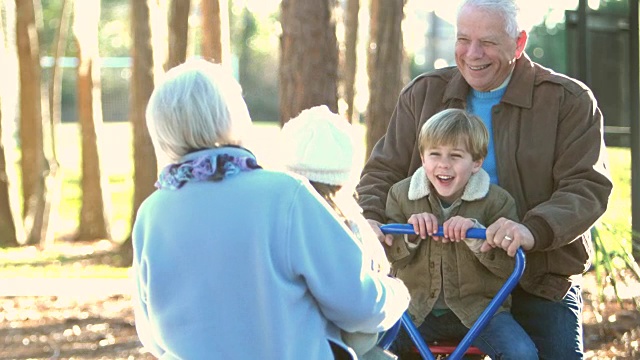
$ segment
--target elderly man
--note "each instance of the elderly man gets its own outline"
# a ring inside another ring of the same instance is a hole
[[[606,209],[612,185],[607,168],[602,115],[592,92],[584,84],[536,64],[524,52],[528,34],[518,26],[517,7],[513,0],[465,0],[459,8],[455,50],[456,66],[421,74],[402,90],[386,134],[376,145],[364,168],[357,190],[364,214],[382,241],[389,243],[394,240],[379,231],[379,224],[386,222],[385,209],[388,190],[395,183],[413,174],[421,164],[417,141],[417,130],[433,114],[447,108],[461,108],[479,116],[488,128],[490,136],[489,152],[482,167],[489,173],[492,182],[506,189],[516,200],[520,223],[502,218],[487,227],[487,240],[482,250],[500,246],[511,255],[521,246],[527,255],[527,269],[518,287],[514,290],[512,314],[532,338],[542,359],[582,359],[583,353],[581,316],[582,306],[580,278],[590,265],[592,250],[589,230]]]

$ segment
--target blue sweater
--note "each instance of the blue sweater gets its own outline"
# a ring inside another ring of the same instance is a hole
[[[364,258],[362,243],[358,241],[305,180],[287,174],[263,170],[255,170],[236,174],[219,182],[191,182],[176,190],[157,190],[141,204],[133,229],[136,327],[143,345],[160,359],[332,359],[328,338],[344,347],[338,330],[374,333],[391,327],[400,317],[408,305],[408,291],[401,282],[371,269],[371,261]],[[245,149],[225,148],[189,154],[184,160],[220,151],[252,156]]]
[[[492,126],[492,110],[493,106],[498,104],[506,91],[506,85],[494,91],[486,92],[482,92],[472,89],[467,99],[469,111],[482,119],[488,131],[489,135],[488,153],[483,163],[482,168],[489,174],[491,183],[495,184],[499,184],[498,177]]]

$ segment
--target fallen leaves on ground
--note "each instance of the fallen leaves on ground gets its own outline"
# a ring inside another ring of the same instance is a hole
[[[106,296],[87,293],[80,296],[76,290],[71,296],[26,296],[0,297],[0,360],[18,359],[73,359],[77,360],[92,359],[139,359],[143,360],[154,359],[141,345],[136,334],[130,296],[126,294]],[[583,287],[584,307],[583,316],[585,348],[585,359],[640,359],[640,315],[631,298],[637,295],[640,285],[636,282],[630,287],[635,293],[623,295],[622,303],[614,302],[610,294],[603,300],[599,298],[598,286],[592,273],[587,273]],[[106,258],[101,255],[98,259]]]
[[[142,349],[135,330],[130,298],[124,295],[117,295],[104,298],[96,298],[88,297],[79,299],[75,298],[41,296],[37,297],[6,297],[0,299],[0,360],[17,359],[155,359]]]

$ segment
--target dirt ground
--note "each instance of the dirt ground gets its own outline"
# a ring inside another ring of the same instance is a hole
[[[73,299],[51,296],[25,297],[7,297],[0,299],[0,360],[16,359],[155,359],[150,355],[145,353],[140,344],[135,331],[129,296],[115,295],[104,298]]]
[[[136,335],[129,293],[126,289],[119,294],[94,294],[82,292],[73,292],[68,295],[48,296],[0,296],[0,360],[19,359],[155,359],[141,347]],[[640,316],[629,296],[637,295],[640,285],[636,283],[628,288],[631,293],[622,305],[610,300],[600,302],[597,298],[597,287],[593,274],[589,273],[585,278],[584,291],[584,332],[586,359],[640,359]],[[613,297],[610,291],[607,298]]]
[[[596,291],[593,273],[588,273],[585,277],[585,286],[583,290],[584,305],[583,318],[585,355],[585,359],[640,359],[640,313],[631,299],[623,299],[621,305],[610,297],[604,302],[599,301]],[[640,299],[637,294],[640,287],[636,282],[633,289],[636,299]]]

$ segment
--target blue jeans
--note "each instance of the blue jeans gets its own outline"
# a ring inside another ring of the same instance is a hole
[[[477,347],[494,360],[505,360],[509,359],[526,360],[530,359],[537,360],[538,356],[535,345],[525,331],[514,319],[509,312],[500,312],[491,319],[486,327],[474,341],[472,345]],[[453,312],[450,311],[440,316],[429,314],[423,323],[418,329],[427,343],[435,341],[460,341],[469,330],[457,317]],[[414,346],[406,331],[401,330],[396,340],[392,346],[391,351],[400,355],[407,352]]]
[[[528,293],[518,286],[512,291],[512,307],[511,312],[513,316],[529,335],[538,349],[540,359],[561,359],[566,360],[583,359],[583,346],[582,313],[583,303],[580,285],[574,285],[560,303],[538,297]]]

